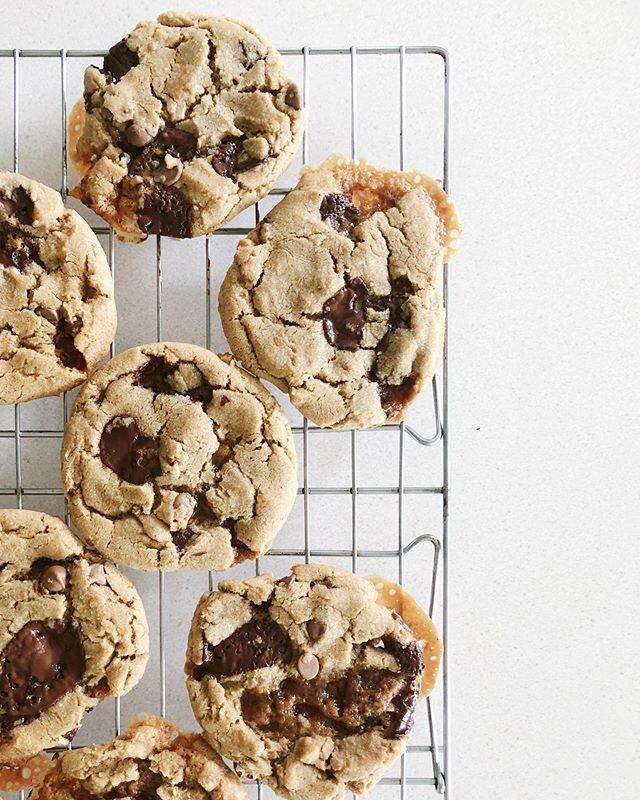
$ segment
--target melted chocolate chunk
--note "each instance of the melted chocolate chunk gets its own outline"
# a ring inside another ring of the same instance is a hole
[[[299,110],[303,107],[302,98],[298,86],[293,83],[289,85],[285,94],[285,103],[287,105],[295,110]]]
[[[149,389],[156,394],[179,395],[189,397],[192,401],[202,403],[205,412],[212,398],[213,388],[202,376],[202,383],[198,386],[192,388],[185,392],[181,392],[172,386],[169,378],[176,372],[177,366],[169,364],[162,356],[151,356],[148,362],[139,369],[134,380],[134,385]]]
[[[103,68],[106,75],[108,72],[108,82],[114,81],[118,81],[134,67],[139,64],[138,54],[128,48],[125,38],[112,47],[110,49],[104,59]]]
[[[7,215],[16,217],[19,222],[30,226],[33,222],[34,214],[34,203],[24,187],[19,186],[14,189],[9,197],[0,197],[0,203],[6,211]]]
[[[68,368],[84,371],[87,369],[86,359],[80,350],[76,347],[74,338],[80,327],[81,323],[71,323],[65,317],[60,317],[56,326],[56,331],[53,337],[54,345],[57,357],[64,366]]]
[[[190,238],[193,224],[193,206],[184,194],[174,186],[155,184],[145,191],[143,208],[138,213],[138,224],[142,231],[148,234],[159,234],[179,238]]]
[[[171,537],[174,544],[180,553],[184,552],[189,541],[194,535],[194,532],[187,529],[176,531],[171,533]]]
[[[4,733],[11,728],[29,721],[52,706],[59,698],[76,687],[83,678],[85,666],[84,650],[78,627],[73,623],[69,625],[61,621],[36,621],[25,624],[6,645],[0,656],[0,731]]]
[[[419,677],[422,667],[421,650],[415,641],[404,647],[389,637],[384,637],[384,645],[399,662],[400,672],[374,668],[349,669],[339,678],[328,680],[319,677],[309,680],[301,678],[287,678],[274,690],[268,693],[245,691],[241,698],[242,713],[246,722],[253,727],[293,740],[310,733],[334,737],[354,735],[378,728],[386,739],[400,738],[411,729],[419,690]],[[387,703],[381,708],[382,701]]]
[[[332,228],[342,233],[348,233],[359,222],[360,218],[359,210],[352,204],[351,200],[348,196],[341,194],[332,194],[324,196],[320,208],[320,213],[321,219],[327,222]]]
[[[378,382],[381,404],[388,418],[392,418],[398,415],[407,405],[411,400],[416,382],[415,375],[410,375],[401,384],[395,385],[384,382]]]
[[[217,677],[237,675],[252,670],[290,661],[293,653],[291,641],[281,627],[267,615],[261,618],[255,617],[217,645],[212,646],[205,642],[203,653],[203,664],[193,666],[193,677],[197,680],[201,680],[207,675]]]
[[[0,267],[15,267],[16,265],[13,260],[12,255],[14,255],[10,252],[0,249]]]
[[[235,563],[238,564],[248,560],[255,559],[258,554],[250,548],[241,540],[237,536],[234,529],[235,521],[231,520],[232,521],[227,520],[224,524],[224,527],[228,527],[231,531],[230,544],[234,549],[236,554],[235,559]]]
[[[240,147],[241,139],[236,137],[224,139],[216,148],[211,157],[211,163],[214,170],[221,176],[230,178],[235,181],[238,170],[238,151]]]
[[[196,137],[189,132],[168,124],[158,132],[155,138],[142,147],[136,146],[125,136],[119,141],[120,147],[132,156],[129,166],[129,172],[133,174],[150,175],[164,166],[164,157],[168,154],[178,158],[183,162],[191,161],[195,157],[197,141]]]
[[[144,436],[135,420],[120,417],[116,417],[107,423],[101,436],[100,443],[100,454],[102,462],[124,480],[135,485],[141,485],[160,475],[161,470],[159,456],[159,443],[157,439]]]
[[[157,791],[163,782],[162,774],[158,772],[154,772],[147,761],[140,760],[136,760],[136,764],[138,769],[138,777],[136,780],[124,782],[115,787],[105,794],[100,795],[101,800],[118,800],[125,798],[139,800],[156,800],[159,796]]]
[[[355,277],[323,304],[323,328],[325,337],[330,344],[340,350],[355,351],[360,348],[366,317],[366,302],[368,295],[368,289],[363,280]]]
[[[192,160],[196,152],[197,139],[192,133],[168,124],[159,131],[156,137],[155,141],[164,148],[165,152],[180,158],[183,162]]]
[[[168,380],[169,376],[175,371],[175,366],[171,365],[161,356],[149,356],[149,360],[143,366],[138,369],[134,379],[134,385],[149,389],[156,394],[174,394],[175,390],[170,384]]]
[[[268,157],[261,159],[254,158],[245,151],[243,147],[243,141],[244,137],[229,137],[221,142],[213,151],[211,155],[211,162],[212,166],[217,173],[236,182],[238,173],[246,171],[258,165],[266,162]]]

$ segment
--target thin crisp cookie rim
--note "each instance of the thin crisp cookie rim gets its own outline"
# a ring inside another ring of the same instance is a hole
[[[449,259],[455,256],[461,245],[461,227],[455,203],[436,180],[417,170],[404,172],[387,168],[376,167],[363,157],[351,160],[335,152],[316,167],[308,165],[302,167],[299,178],[312,173],[328,172],[342,182],[347,179],[343,187],[348,191],[351,184],[356,183],[375,188],[376,184],[390,186],[397,191],[399,197],[418,187],[424,188],[432,199],[435,211],[441,223],[441,245],[446,249],[445,256]]]

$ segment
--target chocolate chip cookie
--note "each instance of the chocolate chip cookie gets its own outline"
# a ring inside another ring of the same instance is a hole
[[[302,137],[304,117],[300,92],[287,76],[281,56],[265,38],[243,22],[180,12],[160,14],[157,22],[143,22],[108,52],[102,68],[90,66],[84,76],[84,128],[76,143],[79,111],[71,115],[70,134],[72,160],[83,179],[72,193],[110,223],[123,241],[140,242],[152,233],[181,238],[208,235],[245,208],[267,194],[295,154]]]
[[[185,344],[162,343],[127,350],[94,373],[78,396],[63,439],[62,480],[73,520],[88,541],[119,563],[143,569],[223,569],[265,553],[289,513],[297,491],[296,461],[291,429],[280,406],[256,378],[205,349]]]
[[[364,162],[350,163],[334,156],[317,169],[304,170],[296,188],[274,208],[246,239],[242,240],[220,291],[219,304],[224,330],[235,356],[249,369],[289,393],[292,402],[305,416],[322,427],[363,428],[402,420],[409,405],[433,375],[442,351],[444,320],[442,289],[443,261],[456,250],[459,231],[454,206],[436,182],[418,173],[401,173],[373,168]]]
[[[275,791],[292,800],[339,800],[347,790],[358,794],[368,791],[405,747],[412,726],[423,667],[422,648],[398,615],[376,602],[376,590],[371,583],[352,574],[321,565],[298,565],[281,581],[268,574],[250,580],[221,582],[217,592],[205,594],[198,604],[190,632],[186,666],[187,684],[194,712],[209,743],[225,757],[232,759],[240,776],[263,779]]]
[[[133,585],[110,563],[102,562],[84,549],[81,543],[59,519],[33,511],[0,510],[0,763],[20,761],[47,747],[66,745],[80,725],[84,713],[94,707],[101,699],[123,695],[137,683],[146,665],[149,647],[147,623],[141,601]]]
[[[107,351],[115,335],[116,315],[111,275],[105,255],[93,232],[77,213],[65,209],[59,194],[46,186],[14,173],[0,172],[0,404],[15,403],[63,392],[81,383]]]
[[[134,719],[125,733],[111,741],[62,754],[42,782],[30,796],[31,800],[80,800],[126,798],[133,800],[146,800],[150,798],[163,798],[175,800],[247,800],[247,795],[239,780],[199,735],[184,731],[164,719],[149,715],[140,715]]]

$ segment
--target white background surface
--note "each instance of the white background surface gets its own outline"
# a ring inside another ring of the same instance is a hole
[[[639,461],[638,380],[638,177],[640,8],[636,2],[455,2],[266,2],[177,3],[173,6],[239,16],[249,21],[281,47],[364,44],[438,44],[450,49],[453,73],[452,186],[465,229],[464,251],[452,269],[451,307],[452,643],[454,779],[457,798],[636,798],[638,793],[640,720],[638,606],[639,563],[638,510]],[[0,47],[107,48],[139,20],[165,9],[162,2],[88,4],[84,2],[3,2]]]

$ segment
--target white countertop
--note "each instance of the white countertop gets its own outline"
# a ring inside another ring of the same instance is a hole
[[[282,47],[393,44],[436,44],[448,48],[452,61],[452,192],[458,203],[465,233],[463,253],[451,268],[451,661],[453,692],[453,785],[456,799],[637,798],[640,721],[638,606],[639,377],[638,277],[640,254],[638,207],[639,58],[640,10],[631,0],[446,2],[257,2],[204,4],[196,0],[172,5],[242,17]],[[5,3],[1,2],[0,48],[104,48],[118,41],[137,21],[165,9],[164,2],[114,0],[91,7],[79,1]],[[422,111],[408,108],[408,120]]]

